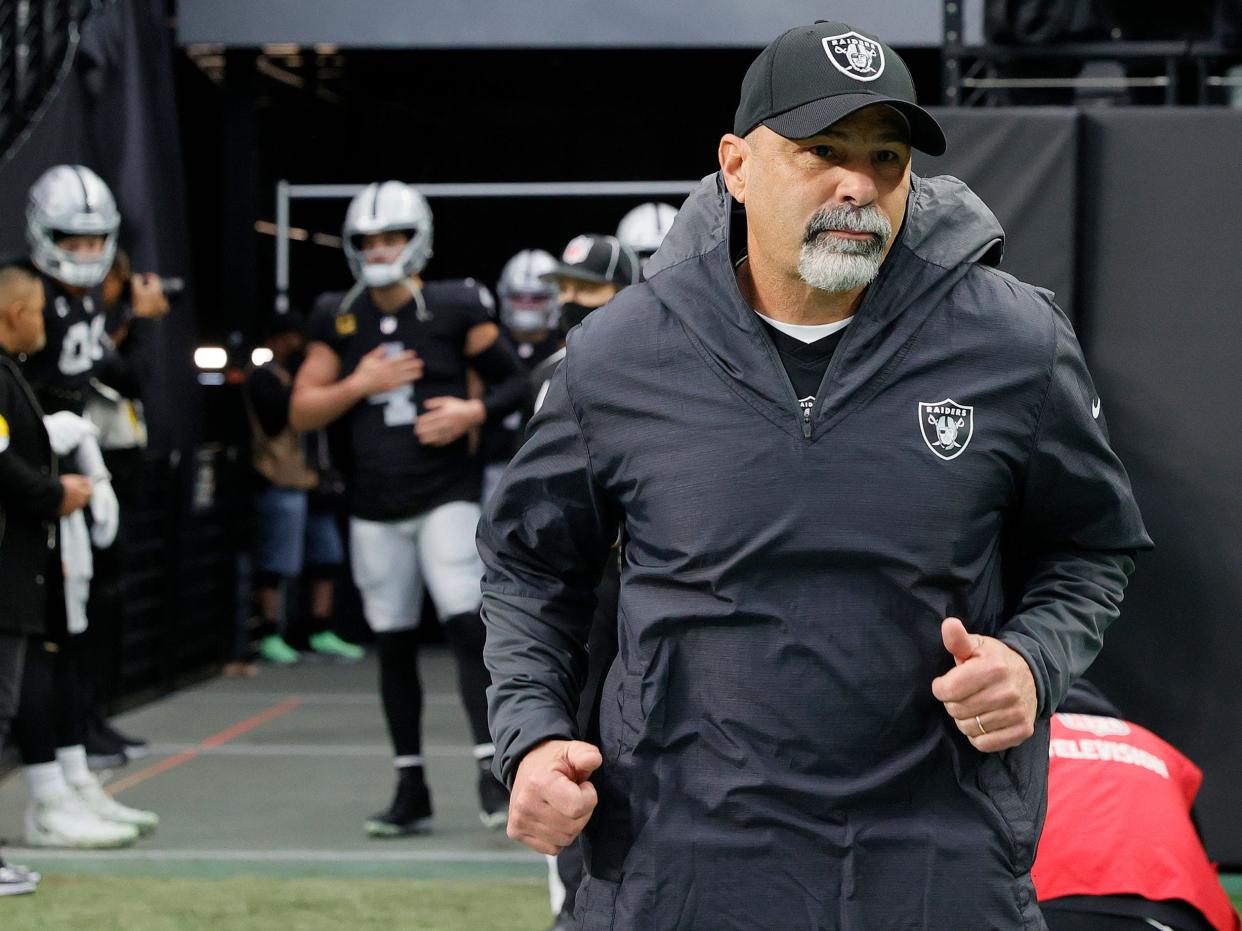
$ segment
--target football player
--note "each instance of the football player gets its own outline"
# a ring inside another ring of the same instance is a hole
[[[425,583],[455,654],[461,695],[475,741],[481,818],[488,827],[501,828],[507,819],[507,791],[491,774],[492,747],[487,720],[486,690],[490,680],[482,659],[484,628],[479,614],[481,565],[473,540],[480,512],[481,469],[468,450],[469,429],[502,419],[522,404],[527,380],[519,360],[500,338],[489,291],[472,279],[428,281],[420,276],[432,253],[432,214],[423,196],[411,186],[393,181],[369,185],[349,203],[343,231],[345,253],[356,283],[348,293],[321,297],[310,324],[307,357],[297,375],[290,413],[291,426],[304,432],[340,420],[347,450],[341,458],[350,478],[350,547],[354,579],[362,595],[365,617],[377,636],[381,697],[395,753],[398,784],[391,806],[365,822],[371,836],[394,836],[427,830],[432,813],[421,748],[421,686],[418,675],[418,627]],[[479,373],[490,389],[482,400],[467,397],[467,368]]]
[[[496,288],[502,337],[508,341],[527,368],[532,370],[560,347],[558,290],[555,283],[542,277],[555,269],[556,262],[552,255],[541,249],[524,249],[510,258],[503,268]],[[524,411],[514,411],[499,423],[484,429],[479,452],[484,465],[482,498],[483,504],[519,445],[526,419]]]
[[[41,351],[20,357],[23,371],[46,415],[52,450],[62,458],[61,468],[91,476],[90,528],[81,510],[61,519],[59,536],[64,578],[63,623],[50,626],[48,639],[57,642],[55,651],[32,650],[28,653],[18,718],[14,729],[32,796],[26,818],[26,841],[33,846],[96,846],[126,843],[159,823],[156,814],[128,808],[111,800],[87,765],[88,709],[84,703],[79,666],[94,655],[82,646],[93,567],[92,545],[105,549],[115,540],[120,509],[96,439],[97,431],[82,418],[92,378],[136,396],[133,374],[107,338],[101,286],[114,260],[121,217],[110,189],[91,169],[76,164],[49,168],[30,188],[25,226],[32,264],[41,272],[46,300],[44,315],[47,343]],[[107,763],[122,766],[127,757],[119,740],[106,748]]]

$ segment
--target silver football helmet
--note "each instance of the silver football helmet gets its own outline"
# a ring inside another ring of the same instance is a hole
[[[85,288],[95,287],[103,281],[114,261],[121,218],[112,193],[104,181],[89,168],[78,165],[57,165],[47,170],[30,188],[27,209],[27,236],[33,264],[47,275],[67,285]],[[60,247],[58,240],[70,235],[97,235],[105,237],[103,252],[87,256],[68,251]]]
[[[497,286],[501,323],[515,335],[535,334],[556,329],[559,310],[558,287],[554,280],[544,280],[541,276],[554,272],[559,265],[551,254],[541,249],[525,249],[513,256],[503,268]]]
[[[432,254],[433,222],[430,208],[426,200],[413,186],[397,181],[388,181],[369,185],[352,199],[347,210],[343,228],[343,246],[349,266],[356,280],[367,287],[386,287],[422,271]],[[409,242],[392,262],[368,263],[361,247],[362,236],[389,231],[402,231],[409,234]]]
[[[627,213],[621,220],[615,235],[622,243],[635,251],[643,263],[656,251],[670,228],[678,212],[676,208],[668,204],[655,202],[648,202],[639,205]]]

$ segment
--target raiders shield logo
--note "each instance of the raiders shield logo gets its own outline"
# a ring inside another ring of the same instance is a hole
[[[963,452],[973,436],[973,407],[959,404],[951,399],[933,403],[923,402],[918,403],[919,424],[925,443],[936,455],[945,460],[952,460]]]
[[[852,31],[841,35],[825,37],[822,42],[829,59],[838,70],[850,77],[860,81],[872,81],[880,77],[885,67],[885,58],[882,46],[877,42]]]

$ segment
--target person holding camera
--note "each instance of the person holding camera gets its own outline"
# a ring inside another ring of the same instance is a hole
[[[245,382],[245,403],[251,427],[253,468],[256,475],[256,563],[258,599],[262,620],[257,653],[267,662],[286,666],[300,661],[299,651],[285,639],[289,635],[288,596],[305,571],[310,580],[310,606],[306,645],[312,654],[344,662],[356,662],[364,656],[364,649],[339,637],[331,628],[336,573],[343,562],[343,547],[331,505],[332,487],[339,482],[327,459],[327,445],[321,430],[301,434],[288,424],[294,374],[306,343],[300,319],[288,314],[274,318],[264,345],[273,358],[250,369]]]

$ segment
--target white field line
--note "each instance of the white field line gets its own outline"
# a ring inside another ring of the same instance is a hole
[[[179,692],[151,702],[127,712],[119,717],[128,718],[147,710],[170,703],[194,705],[267,705],[296,696],[303,705],[380,705],[378,694],[363,692],[341,692],[335,693],[291,691],[235,692],[190,689]],[[443,706],[460,706],[460,698],[454,693],[425,693],[424,704]]]
[[[126,850],[55,850],[40,848],[6,847],[6,857],[50,862],[60,861],[103,860],[152,862],[169,861],[185,862],[204,861],[231,862],[384,862],[541,863],[545,858],[533,852],[520,852],[443,850],[377,851],[344,851],[305,849],[247,851],[226,849]]]
[[[150,753],[154,756],[169,756],[195,749],[203,756],[272,757],[391,757],[393,752],[391,746],[384,744],[265,744],[233,742],[209,748],[200,748],[200,744],[188,742],[158,742],[150,744]],[[472,748],[464,744],[459,746],[441,745],[426,745],[422,751],[424,756],[437,757],[472,757]]]

